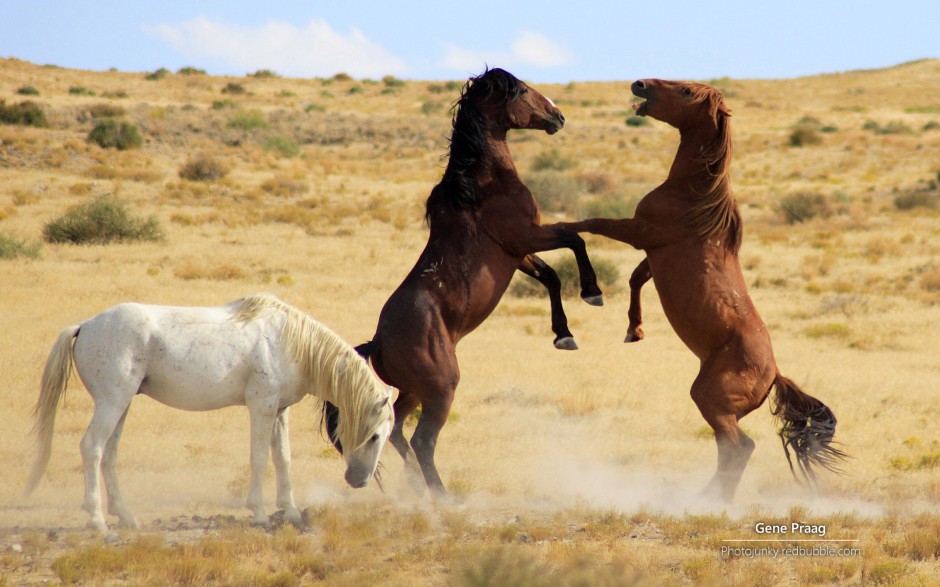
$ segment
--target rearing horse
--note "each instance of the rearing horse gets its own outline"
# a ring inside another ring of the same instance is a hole
[[[578,260],[583,299],[598,306],[602,298],[582,238],[572,231],[541,226],[538,205],[516,172],[507,143],[509,129],[537,129],[553,135],[563,127],[565,117],[552,102],[503,69],[491,69],[467,81],[455,106],[448,165],[439,184],[434,187],[426,203],[426,219],[430,227],[429,240],[417,263],[383,307],[373,340],[357,348],[371,360],[378,375],[399,389],[391,441],[405,461],[412,487],[422,490],[425,483],[435,496],[447,495],[433,459],[439,433],[448,417],[460,376],[455,350],[458,342],[482,323],[496,307],[517,269],[544,280],[547,266],[533,253],[570,247]],[[405,420],[420,404],[422,412],[410,444],[401,431]]]
[[[714,430],[718,448],[718,469],[705,491],[731,501],[755,444],[738,426],[738,421],[763,403],[774,387],[773,412],[781,422],[780,436],[792,471],[789,448],[793,448],[803,477],[815,481],[814,464],[832,470],[845,455],[831,445],[837,420],[829,408],[780,374],[775,361],[768,331],[747,291],[738,256],[742,235],[742,219],[730,185],[731,142],[730,113],[719,90],[706,84],[653,80],[637,80],[632,86],[633,94],[646,100],[634,106],[638,115],[651,116],[680,130],[679,150],[665,182],[640,200],[633,218],[615,219],[597,218],[551,226],[582,232],[593,233],[624,242],[648,253],[631,278],[631,328],[627,341],[643,338],[639,326],[638,288],[651,276],[654,281],[666,316],[679,337],[702,362],[690,392],[703,417]]]

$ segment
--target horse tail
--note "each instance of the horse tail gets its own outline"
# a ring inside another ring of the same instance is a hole
[[[65,328],[58,337],[51,350],[43,371],[41,379],[40,394],[32,413],[35,420],[31,433],[36,439],[36,456],[31,468],[25,492],[27,496],[34,491],[44,473],[51,455],[51,446],[57,409],[65,393],[73,367],[74,361],[72,341],[79,335],[80,325]]]
[[[790,447],[794,451],[797,465],[804,480],[816,485],[816,477],[813,467],[818,466],[836,473],[842,473],[838,463],[847,458],[846,454],[832,445],[837,422],[835,415],[824,403],[804,392],[793,382],[778,372],[773,384],[776,393],[771,404],[772,413],[780,423],[779,435],[793,476],[799,483],[790,454]]]

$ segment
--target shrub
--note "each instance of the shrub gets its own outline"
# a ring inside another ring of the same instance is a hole
[[[916,208],[935,208],[940,200],[940,194],[935,190],[914,190],[896,196],[894,200],[894,205],[897,210],[910,210]]]
[[[51,243],[99,244],[137,240],[163,240],[163,234],[156,218],[152,216],[146,220],[131,217],[123,204],[112,197],[104,196],[92,201],[70,207],[64,215],[46,224],[43,229],[43,239]]]
[[[633,115],[628,117],[625,121],[625,125],[632,127],[640,127],[648,125],[649,121],[646,117]]]
[[[0,232],[0,259],[13,259],[23,257],[34,259],[39,258],[40,243],[29,244],[7,233]]]
[[[628,218],[634,215],[639,198],[627,198],[619,194],[611,194],[611,195],[600,197],[590,200],[583,205],[578,215],[581,218],[594,218],[598,217],[611,218]]]
[[[228,127],[248,131],[267,127],[267,121],[262,111],[255,109],[250,110],[241,110],[235,113],[228,123]]]
[[[220,110],[226,108],[236,108],[238,104],[234,101],[229,99],[225,99],[221,100],[214,100],[211,107],[215,110]]]
[[[800,192],[783,197],[779,205],[779,210],[788,224],[792,224],[801,223],[820,215],[827,216],[829,213],[829,208],[826,199],[821,194]]]
[[[25,101],[11,106],[7,106],[4,100],[0,100],[0,124],[11,124],[24,126],[45,127],[49,126],[44,112],[39,104],[29,101]]]
[[[406,85],[406,82],[395,77],[391,75],[387,75],[382,78],[382,81],[387,88],[402,87]]]
[[[582,188],[575,179],[559,171],[551,170],[532,174],[527,177],[525,182],[542,209],[551,212],[565,212],[572,213],[576,207]]]
[[[221,90],[221,93],[226,94],[237,95],[241,95],[246,92],[245,88],[241,84],[230,82]]]
[[[124,108],[120,106],[104,103],[89,106],[85,111],[93,118],[111,118],[123,116],[126,112]]]
[[[579,295],[580,291],[580,281],[577,263],[573,255],[568,255],[559,262],[552,266],[561,281],[562,295],[567,298]],[[593,256],[591,261],[601,288],[605,290],[611,290],[620,278],[619,270],[615,264],[605,259]],[[510,294],[516,297],[538,297],[547,295],[544,287],[534,279],[525,276],[514,280],[510,289]]]
[[[36,88],[30,85],[24,85],[17,89],[16,93],[20,95],[32,95],[37,96],[41,93]]]
[[[170,72],[165,68],[160,68],[153,72],[146,75],[145,78],[146,80],[153,81],[159,80],[165,78]]]
[[[142,144],[143,140],[136,126],[127,122],[119,122],[110,117],[97,123],[88,136],[88,141],[98,144],[101,148],[115,148],[119,150],[125,150],[139,148]]]
[[[793,147],[800,147],[812,145],[817,145],[822,143],[822,138],[819,133],[815,128],[808,126],[797,126],[791,133],[789,137],[789,144]]]
[[[353,80],[352,76],[344,72],[336,73],[332,78],[333,81],[342,82],[347,82]]]
[[[191,181],[214,181],[223,177],[227,174],[228,170],[220,163],[216,160],[206,156],[203,156],[189,161],[181,167],[178,173],[179,177]]]
[[[83,95],[94,96],[95,92],[86,88],[82,86],[72,86],[68,88],[69,95]]]
[[[300,154],[300,148],[293,139],[280,135],[276,135],[268,138],[265,145],[265,149],[276,151],[286,157],[293,157]]]
[[[261,79],[266,79],[279,78],[280,75],[273,71],[269,69],[261,69],[247,75],[250,77]]]
[[[863,125],[863,130],[868,130],[880,135],[903,134],[913,134],[913,130],[909,126],[902,122],[898,121],[893,121],[883,126],[872,120],[868,120]]]
[[[563,156],[558,150],[554,148],[546,151],[543,151],[536,156],[533,162],[532,167],[533,171],[543,171],[548,170],[563,171],[568,169],[574,167],[575,163],[571,158]]]
[[[177,73],[183,75],[206,75],[207,72],[205,70],[190,66],[185,66],[180,68]]]

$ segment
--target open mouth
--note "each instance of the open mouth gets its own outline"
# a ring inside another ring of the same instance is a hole
[[[648,105],[650,97],[647,90],[647,85],[643,80],[639,80],[631,85],[631,90],[634,96],[643,99],[647,99],[644,101],[635,103],[631,105],[638,116],[646,116],[648,112]]]

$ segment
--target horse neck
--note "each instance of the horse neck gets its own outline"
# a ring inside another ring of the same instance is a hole
[[[490,129],[486,136],[485,141],[486,146],[483,159],[480,163],[480,167],[477,171],[477,177],[478,185],[494,180],[498,181],[499,179],[508,175],[514,176],[518,175],[508,146],[506,129]]]
[[[666,182],[683,187],[682,192],[692,195],[700,195],[711,192],[715,187],[715,175],[708,167],[706,159],[703,154],[707,152],[718,138],[718,129],[710,125],[698,125],[693,128],[680,130],[680,143]]]

